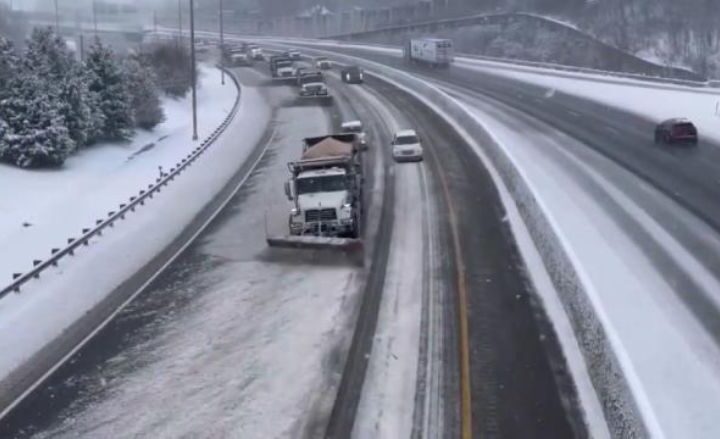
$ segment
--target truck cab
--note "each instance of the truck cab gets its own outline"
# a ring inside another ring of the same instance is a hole
[[[291,78],[296,76],[296,69],[293,61],[289,60],[281,60],[276,63],[276,76],[282,78]]]
[[[319,96],[328,96],[328,90],[324,82],[323,75],[319,72],[310,72],[308,73],[304,73],[298,77],[298,83],[300,87],[299,95],[302,97]]]
[[[341,129],[342,133],[355,134],[356,137],[361,145],[365,148],[367,145],[367,138],[362,122],[358,120],[354,120],[352,121],[346,121],[341,124]]]
[[[248,66],[252,65],[252,59],[250,56],[250,54],[244,51],[238,50],[231,52],[229,61],[232,66]]]
[[[264,57],[263,49],[258,46],[254,44],[248,46],[248,50],[253,60],[261,61],[265,58]]]
[[[304,235],[353,238],[359,237],[364,183],[362,165],[361,150],[354,134],[336,134],[304,139],[301,160],[287,164],[293,177],[285,184],[285,194],[294,204],[289,216],[289,225],[290,235]]]
[[[332,64],[330,60],[326,57],[317,57],[315,60],[315,66],[317,69],[324,70],[328,70],[332,68]]]
[[[300,172],[288,188],[290,192],[289,197],[295,200],[296,206],[291,212],[289,222],[290,234],[295,235],[302,235],[309,234],[316,235],[357,237],[357,222],[352,178],[348,174],[347,170],[337,167],[332,168],[312,170]]]

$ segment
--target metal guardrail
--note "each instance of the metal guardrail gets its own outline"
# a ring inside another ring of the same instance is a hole
[[[97,219],[94,227],[82,229],[82,236],[75,238],[68,238],[65,248],[52,248],[50,258],[43,260],[33,260],[33,269],[26,273],[14,273],[12,283],[6,286],[0,290],[0,300],[13,292],[19,293],[22,286],[35,279],[39,279],[40,275],[51,267],[56,267],[61,260],[69,256],[73,256],[76,251],[82,247],[89,246],[92,238],[102,235],[103,231],[114,227],[116,222],[124,220],[127,215],[131,213],[151,199],[189,167],[206,152],[227,128],[238,112],[241,96],[240,85],[236,75],[227,69],[223,69],[229,75],[238,91],[232,110],[219,126],[206,139],[172,167],[166,176],[158,177],[155,182],[150,184],[145,189],[140,189],[137,195],[131,196],[127,202],[121,203],[116,211],[109,211],[107,219]]]

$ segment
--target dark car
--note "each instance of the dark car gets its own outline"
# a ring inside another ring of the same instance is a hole
[[[655,143],[662,143],[666,144],[681,143],[698,144],[698,132],[696,126],[687,119],[676,118],[661,122],[655,129]]]
[[[360,84],[364,82],[364,76],[363,71],[360,67],[354,66],[349,66],[342,69],[341,72],[341,77],[343,82],[351,84]]]

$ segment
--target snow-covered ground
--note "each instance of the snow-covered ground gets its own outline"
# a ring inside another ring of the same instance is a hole
[[[0,300],[0,333],[14,335],[0,337],[0,385],[10,372],[19,367],[33,355],[57,337],[80,317],[86,315],[112,291],[142,268],[173,241],[195,218],[197,214],[227,183],[245,161],[261,139],[269,123],[270,111],[259,92],[252,88],[244,88],[238,113],[225,132],[204,155],[156,196],[102,236],[92,240],[89,247],[81,249],[74,257],[64,259],[57,268],[44,272],[42,277],[25,285],[20,294],[12,294]],[[154,180],[157,164],[170,165],[182,152],[170,148],[165,154],[158,146],[155,159],[146,159],[147,166],[135,165],[144,158],[138,156],[127,162],[132,152],[118,153],[106,168],[102,159],[88,160],[88,166],[100,166],[105,174],[87,173],[96,178],[87,180],[90,185],[101,186],[103,175],[118,180],[120,184],[108,186],[105,192],[100,189],[96,198],[89,198],[92,203],[105,203],[112,199],[111,195],[118,196],[117,203],[138,190],[148,180]],[[215,105],[219,102],[226,102],[229,109],[232,105],[224,95],[235,98],[236,90],[233,84],[221,89],[207,85],[206,105]],[[186,152],[191,148],[180,140],[190,136],[184,120],[173,126],[177,142],[171,145]],[[42,223],[50,223],[61,214],[51,210],[51,218],[38,218]],[[72,223],[66,227],[74,230],[84,225]],[[217,127],[207,125],[205,133]],[[111,208],[103,205],[99,208],[101,212]],[[220,120],[225,109],[221,108],[218,115]],[[67,187],[57,194],[72,191]],[[57,238],[60,245],[63,241],[62,235]]]
[[[126,143],[100,144],[88,148],[69,158],[64,167],[58,170],[26,170],[0,163],[0,240],[0,285],[10,284],[13,273],[25,273],[31,268],[34,259],[42,260],[48,257],[52,248],[65,246],[68,238],[78,237],[82,229],[93,226],[98,218],[106,218],[109,211],[116,211],[118,206],[159,177],[159,165],[167,171],[200,144],[192,141],[191,105],[189,97],[181,100],[162,99],[167,120],[151,132],[139,130],[134,138]],[[236,96],[235,86],[229,80],[226,86],[220,85],[219,71],[204,65],[201,69],[200,87],[198,94],[200,140],[206,138],[217,128],[232,109]]]

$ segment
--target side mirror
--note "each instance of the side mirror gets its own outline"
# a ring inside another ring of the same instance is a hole
[[[292,201],[293,199],[290,181],[286,181],[284,184],[284,189],[286,196],[288,199],[288,200]]]

